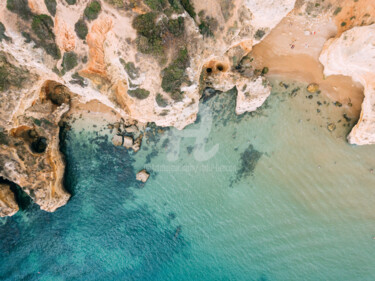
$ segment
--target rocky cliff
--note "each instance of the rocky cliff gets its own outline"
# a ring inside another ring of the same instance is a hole
[[[88,109],[92,103],[102,110],[109,110],[122,118],[124,130],[130,130],[132,123],[137,122],[137,129],[142,128],[146,122],[154,122],[160,126],[172,126],[181,129],[196,120],[200,98],[209,93],[237,88],[237,114],[255,110],[262,105],[270,93],[271,88],[265,76],[269,69],[265,67],[257,68],[249,55],[255,46],[265,39],[280,22],[293,11],[294,17],[304,18],[306,25],[318,26],[321,21],[336,21],[337,26],[324,34],[343,34],[337,42],[350,35],[347,30],[358,24],[360,18],[366,18],[362,25],[370,24],[366,13],[350,0],[344,3],[339,1],[281,0],[119,0],[5,0],[0,2],[0,176],[4,179],[16,183],[44,210],[53,211],[67,202],[69,195],[63,188],[64,159],[59,149],[59,122],[71,110],[79,110],[80,105]],[[373,89],[365,83],[363,75],[356,76],[329,66],[328,59],[336,50],[334,42],[320,58],[326,66],[326,74],[335,73],[350,75],[365,85],[368,97]],[[3,215],[12,214],[14,198],[1,201],[10,208],[0,209]],[[135,151],[139,149],[141,136],[137,133],[137,140],[132,147]],[[118,143],[124,145],[124,136],[113,138]],[[366,0],[359,0],[363,9],[365,1],[372,8],[371,3]],[[6,186],[2,186],[3,194],[10,194]],[[363,37],[361,43],[372,47]],[[314,49],[317,58],[321,47]],[[344,24],[340,23],[343,17],[348,21]]]
[[[210,87],[224,91],[238,86],[238,113],[256,109],[270,93],[270,88],[264,78],[242,59],[252,50],[253,45],[261,41],[279,21],[293,9],[295,0],[272,1],[222,0],[218,1],[158,0],[132,1],[64,1],[9,0],[0,2],[0,55],[1,125],[0,176],[19,185],[43,210],[52,211],[66,203],[69,197],[62,185],[64,162],[59,149],[59,121],[75,103],[83,104],[94,101],[114,110],[126,120],[136,120],[144,123],[152,121],[161,126],[174,126],[180,129],[195,121],[201,96],[205,88]],[[246,87],[247,81],[251,81],[256,87]],[[261,93],[262,98],[257,97],[257,92]]]
[[[342,33],[340,37],[327,41],[320,57],[320,60],[324,66],[324,72],[326,76],[338,74],[349,76],[363,85],[365,97],[362,106],[362,111],[358,122],[348,137],[349,143],[361,145],[370,144],[375,144],[375,24],[368,26],[355,27]]]

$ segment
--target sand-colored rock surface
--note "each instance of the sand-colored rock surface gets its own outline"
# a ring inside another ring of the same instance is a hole
[[[362,106],[362,111],[358,123],[353,129],[348,137],[349,143],[361,145],[375,143],[375,67],[375,24],[369,26],[355,27],[341,34],[339,38],[332,39],[327,42],[321,55],[320,60],[324,66],[324,72],[326,76],[340,74],[350,76],[356,81],[362,84],[364,88],[365,97]]]
[[[14,193],[11,190],[9,185],[7,184],[0,183],[0,217],[11,216],[18,212],[19,208],[17,202],[16,202]]]
[[[100,1],[100,11],[86,9],[91,1],[80,1],[70,6],[64,1],[57,1],[56,10],[47,7],[44,1],[24,0],[28,5],[7,5],[6,1],[0,1],[0,21],[5,27],[4,35],[0,34],[0,70],[5,69],[5,78],[0,86],[1,165],[0,176],[21,186],[43,210],[52,211],[66,203],[70,195],[63,190],[62,179],[65,165],[59,149],[58,124],[64,115],[89,111],[99,116],[110,115],[113,123],[114,144],[126,146],[135,152],[140,149],[145,123],[152,122],[159,126],[172,126],[182,129],[196,120],[200,101],[206,92],[227,91],[236,87],[238,95],[236,109],[237,114],[253,111],[264,103],[271,91],[267,77],[285,77],[317,84],[322,93],[343,104],[354,115],[359,113],[363,98],[363,86],[367,92],[360,124],[351,133],[350,142],[371,143],[372,128],[370,112],[372,81],[370,72],[359,76],[330,66],[336,44],[354,54],[363,55],[359,51],[340,43],[353,26],[370,25],[374,18],[374,4],[369,0],[326,0],[319,3],[311,0],[221,0],[159,1]],[[325,73],[330,77],[323,76],[323,65],[318,61],[325,42],[332,37],[339,38],[326,45]],[[368,130],[365,142],[354,140],[356,130],[362,135]],[[346,53],[337,56],[350,65],[350,55]],[[361,44],[371,49],[371,44],[361,37]]]

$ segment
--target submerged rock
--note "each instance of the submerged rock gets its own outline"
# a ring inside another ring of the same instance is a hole
[[[319,91],[319,85],[315,83],[312,83],[308,85],[307,90],[309,93],[315,93]]]
[[[124,136],[123,141],[123,146],[129,149],[130,148],[133,146],[133,138],[128,136]]]
[[[116,146],[122,146],[123,142],[123,137],[119,135],[115,135],[112,139],[112,143]]]
[[[327,129],[331,132],[332,132],[336,129],[336,125],[334,123],[330,123],[327,125]]]
[[[150,176],[150,174],[144,169],[140,171],[139,171],[136,176],[136,178],[139,182],[140,181],[144,183],[147,182],[147,181]]]

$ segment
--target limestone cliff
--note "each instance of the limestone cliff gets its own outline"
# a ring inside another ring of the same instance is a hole
[[[7,184],[0,183],[0,217],[9,216],[11,216],[15,214],[19,209],[13,193],[11,190],[9,185]]]
[[[325,75],[329,75],[340,74],[350,76],[355,80],[361,83],[364,87],[365,97],[362,106],[362,111],[358,123],[353,129],[348,137],[349,143],[361,145],[375,143],[375,25],[355,27],[341,34],[339,38],[332,39],[327,42],[320,57],[320,60],[324,66],[324,71]]]
[[[363,0],[359,6],[351,0],[340,1],[282,0],[139,0],[124,1],[105,0],[55,1],[19,0],[0,0],[0,176],[19,185],[43,210],[52,211],[68,202],[69,194],[64,190],[62,182],[65,165],[59,149],[59,121],[70,110],[78,111],[91,105],[114,113],[123,120],[113,138],[115,143],[137,151],[143,136],[137,132],[133,140],[125,138],[129,130],[138,131],[148,122],[154,122],[160,126],[172,126],[181,129],[196,120],[200,100],[207,92],[226,91],[236,87],[238,95],[236,109],[237,114],[255,110],[262,105],[272,90],[266,78],[268,67],[256,67],[249,55],[255,45],[259,45],[286,16],[292,14],[295,21],[305,19],[303,25],[318,29],[322,21],[328,29],[311,41],[313,57],[317,57],[325,40],[334,33],[341,37],[328,42],[320,59],[326,66],[325,75],[335,74],[351,75],[366,87],[366,98],[361,121],[349,138],[352,143],[372,143],[371,104],[372,78],[370,68],[370,59],[364,67],[350,58],[363,55],[359,46],[367,46],[366,50],[372,55],[373,39],[367,33],[373,32],[372,27],[360,27],[369,29],[359,35],[357,29],[347,30],[359,24],[367,25],[371,23],[372,13],[368,20],[364,7],[373,10],[373,3],[368,0]],[[293,35],[291,30],[288,36],[280,35],[283,44],[290,51],[306,54],[312,51],[288,42]],[[336,49],[344,50],[336,63]],[[295,34],[307,34],[300,26]],[[357,135],[370,134],[359,142]],[[354,65],[358,66],[359,71],[353,71]]]
[[[202,92],[207,87],[225,91],[237,86],[238,92],[238,113],[254,110],[261,105],[270,92],[267,81],[243,59],[252,49],[253,45],[261,41],[294,7],[295,0],[234,0],[182,1],[178,0],[128,1],[97,0],[65,1],[6,0],[0,2],[0,71],[1,111],[0,176],[19,185],[43,210],[52,211],[66,203],[69,198],[62,185],[64,162],[59,149],[59,122],[71,107],[78,108],[77,104],[101,104],[126,120],[138,120],[140,129],[142,123],[153,122],[161,126],[174,126],[180,129],[195,121]],[[137,137],[133,149],[138,151],[141,138]],[[245,88],[248,81],[253,81],[254,87]]]

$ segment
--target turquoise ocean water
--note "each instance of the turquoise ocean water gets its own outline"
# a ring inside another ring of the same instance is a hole
[[[375,280],[375,172],[375,146],[358,147],[347,144],[345,137],[355,120],[349,122],[343,117],[345,107],[338,108],[318,93],[309,98],[304,85],[289,83],[287,89],[274,80],[274,91],[264,106],[255,113],[235,116],[235,91],[218,94],[201,104],[198,121],[182,131],[149,127],[141,149],[137,154],[112,145],[108,131],[91,120],[77,120],[64,135],[62,142],[67,162],[66,187],[73,195],[68,204],[51,214],[42,211],[21,193],[17,194],[22,210],[12,217],[0,219],[0,280],[270,280]],[[152,173],[146,185],[138,184],[134,174],[145,167]],[[327,123],[336,123],[336,131],[328,132]]]

